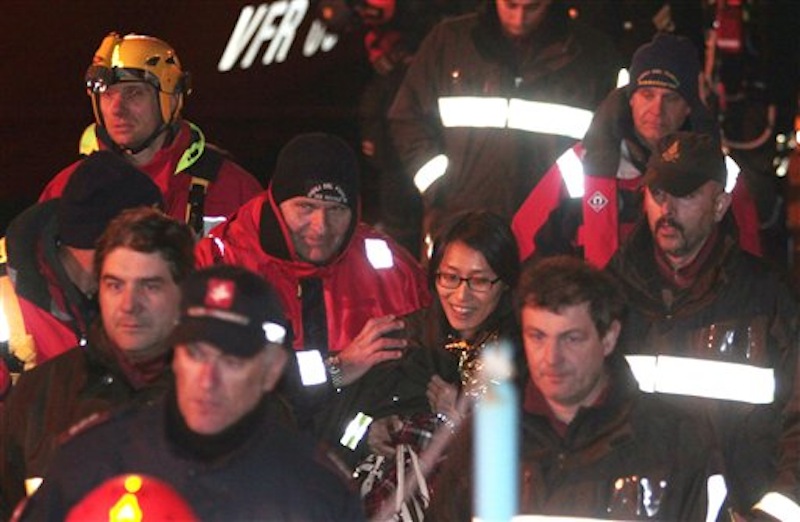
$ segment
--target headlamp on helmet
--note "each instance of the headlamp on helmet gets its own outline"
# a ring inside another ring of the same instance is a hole
[[[149,36],[130,34],[123,37],[113,32],[104,38],[96,52],[85,76],[87,91],[92,99],[95,116],[99,125],[103,125],[102,115],[100,111],[98,95],[103,93],[113,84],[128,81],[136,81],[149,83],[157,90],[163,125],[167,125],[173,122],[182,109],[184,96],[191,92],[189,73],[183,71],[178,58],[173,48],[162,40]],[[173,96],[178,100],[173,108],[172,100]]]

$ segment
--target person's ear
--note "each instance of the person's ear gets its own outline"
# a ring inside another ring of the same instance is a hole
[[[265,363],[266,367],[262,386],[263,392],[271,392],[276,386],[279,381],[288,362],[289,355],[285,349],[280,345],[272,343],[268,343],[265,349]]]
[[[732,200],[732,196],[728,193],[723,190],[715,197],[714,204],[714,214],[715,222],[720,222],[724,216],[731,204]]]
[[[618,320],[614,320],[607,330],[601,341],[603,345],[604,357],[609,356],[615,349],[621,329],[621,322]]]

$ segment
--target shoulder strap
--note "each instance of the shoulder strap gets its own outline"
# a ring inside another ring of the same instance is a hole
[[[192,126],[193,143],[187,153],[199,154],[185,169],[191,176],[191,182],[189,191],[185,216],[185,221],[192,229],[198,237],[202,236],[203,230],[204,204],[209,185],[216,180],[224,158],[223,152],[207,142],[199,128]]]

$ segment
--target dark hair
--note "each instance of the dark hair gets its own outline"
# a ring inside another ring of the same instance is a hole
[[[443,258],[448,246],[456,242],[461,242],[482,254],[491,268],[508,288],[503,294],[496,310],[490,315],[489,321],[512,311],[511,289],[516,286],[520,271],[519,251],[513,234],[507,222],[499,216],[489,211],[467,211],[458,214],[448,221],[435,240],[432,255],[428,265],[429,286],[435,291],[435,279]]]
[[[168,216],[157,209],[143,207],[126,210],[112,220],[98,240],[94,260],[95,275],[99,278],[105,258],[116,248],[123,247],[142,253],[159,253],[168,264],[175,283],[181,283],[194,269],[194,237],[191,230],[187,225]]]
[[[435,238],[433,250],[428,269],[429,283],[433,289],[435,282],[435,277],[448,246],[459,241],[482,254],[491,268],[506,285],[512,288],[516,285],[520,270],[520,266],[518,248],[514,237],[506,221],[494,213],[487,211],[468,211],[456,215],[453,219],[446,223],[442,232]]]
[[[518,315],[525,306],[545,309],[559,314],[564,308],[588,302],[591,317],[600,337],[604,336],[615,320],[622,321],[625,311],[625,302],[617,283],[611,275],[596,268],[582,260],[571,256],[557,256],[538,260],[530,260],[524,264],[516,292],[515,305]]]

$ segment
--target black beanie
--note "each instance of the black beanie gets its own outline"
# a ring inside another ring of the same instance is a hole
[[[76,248],[93,249],[97,240],[111,220],[126,209],[143,206],[163,208],[163,198],[157,185],[145,174],[114,152],[108,151],[98,151],[87,157],[76,169],[70,177],[59,200],[57,213],[59,236],[63,244]]]
[[[278,204],[295,197],[305,197],[347,205],[355,213],[358,207],[359,189],[359,167],[357,158],[351,147],[341,139],[335,136],[323,133],[309,133],[297,136],[284,146],[279,154],[271,183],[271,192],[274,202]]]
[[[700,72],[700,65],[697,50],[690,40],[685,37],[661,33],[655,36],[651,42],[638,48],[634,54],[631,62],[629,91],[631,94],[640,87],[660,87],[670,89],[679,93],[690,106],[694,106],[699,99],[699,92],[698,79]]]

